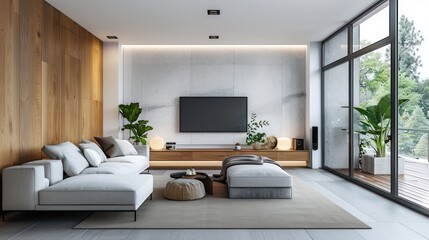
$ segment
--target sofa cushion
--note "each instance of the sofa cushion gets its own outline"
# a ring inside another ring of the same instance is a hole
[[[282,169],[274,164],[265,163],[262,165],[238,165],[229,167],[227,171],[227,179],[228,187],[292,187],[292,176],[287,173]]]
[[[108,136],[110,137],[94,137],[95,139],[100,145],[103,151],[106,155],[109,158],[121,156],[125,156],[124,155],[117,142],[112,136]]]
[[[119,147],[124,155],[138,155],[138,153],[136,149],[134,147],[128,140],[116,139],[116,143],[117,142]]]
[[[109,162],[104,162],[106,163],[102,163],[97,167],[90,167],[85,169],[82,173],[83,174],[136,174],[140,173],[134,165],[130,163]]]
[[[61,159],[63,163],[64,170],[68,176],[74,176],[79,174],[90,165],[83,155],[82,151],[71,142],[67,141],[60,144],[54,145],[47,145],[42,148],[42,150],[49,158],[56,159]]]
[[[133,205],[137,203],[143,194],[144,196],[148,191],[152,192],[153,188],[153,177],[147,174],[133,175],[95,174],[91,174],[89,175],[81,175],[68,178],[57,184],[48,188],[44,189],[39,192],[39,204],[44,205]]]
[[[102,162],[104,162],[108,159],[107,158],[105,154],[101,148],[97,144],[87,140],[82,140],[80,144],[79,145],[80,148],[83,152],[86,149],[90,149],[94,150],[100,155]]]
[[[98,167],[102,161],[101,157],[95,150],[87,148],[89,149],[87,149],[82,150],[84,151],[84,155],[87,160],[92,167]]]

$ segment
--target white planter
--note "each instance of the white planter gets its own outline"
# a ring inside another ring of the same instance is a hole
[[[150,150],[149,145],[134,145],[134,146],[137,151],[139,155],[147,156],[149,159],[150,154]]]
[[[376,175],[390,175],[391,171],[391,161],[390,156],[382,157],[375,157],[367,155],[364,155],[362,159],[362,171]],[[398,174],[401,174],[400,175],[404,174],[404,159],[402,158],[398,158]]]

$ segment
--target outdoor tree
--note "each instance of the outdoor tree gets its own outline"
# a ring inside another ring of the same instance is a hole
[[[421,59],[419,53],[419,49],[424,39],[421,34],[420,31],[415,28],[414,21],[410,20],[406,17],[402,15],[399,22],[398,33],[398,42],[399,50],[398,54],[399,58],[399,72],[404,74],[414,80],[418,82],[420,73],[418,72],[418,68],[422,66]]]

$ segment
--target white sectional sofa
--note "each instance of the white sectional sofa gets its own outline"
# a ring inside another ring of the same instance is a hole
[[[136,220],[136,211],[141,205],[153,193],[153,177],[148,174],[140,174],[149,167],[149,152],[139,152],[145,155],[131,155],[108,158],[96,167],[87,167],[78,174],[70,177],[63,177],[64,170],[64,160],[39,160],[26,163],[22,165],[9,167],[3,170],[2,181],[3,186],[2,191],[3,195],[2,207],[4,212],[19,211],[132,211]]]

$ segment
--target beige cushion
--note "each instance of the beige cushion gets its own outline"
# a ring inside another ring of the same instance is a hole
[[[175,180],[169,181],[166,186],[164,192],[164,197],[171,200],[193,200],[200,199],[204,197],[205,197],[205,192],[204,185],[201,181],[192,179],[177,179]]]

